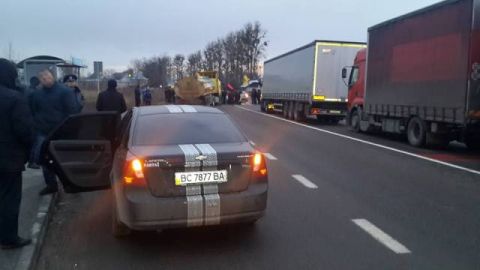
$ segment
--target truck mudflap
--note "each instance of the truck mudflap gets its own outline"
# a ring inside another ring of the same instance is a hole
[[[344,117],[346,116],[348,111],[347,104],[346,102],[313,102],[310,109],[310,114],[312,115],[316,115],[335,116]]]

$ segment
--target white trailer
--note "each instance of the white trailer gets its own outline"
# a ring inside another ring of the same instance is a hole
[[[314,115],[321,121],[327,121],[333,123],[337,123],[347,115],[347,102],[348,90],[339,73],[343,67],[349,65],[358,51],[366,47],[366,43],[356,42],[322,41],[317,40],[307,45],[266,61],[264,65],[264,77],[261,107],[263,111],[270,113],[275,111],[282,112],[285,118],[302,121],[309,115]]]

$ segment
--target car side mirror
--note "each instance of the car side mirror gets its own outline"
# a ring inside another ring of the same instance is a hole
[[[343,68],[342,71],[342,79],[346,79],[347,77],[347,68]]]

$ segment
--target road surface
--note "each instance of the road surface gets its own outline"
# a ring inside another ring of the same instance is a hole
[[[323,126],[312,122],[301,125],[258,112],[258,106],[225,106],[221,109],[227,112],[256,147],[267,153],[270,185],[267,215],[253,227],[232,226],[228,227],[172,230],[135,233],[129,239],[117,240],[110,234],[111,198],[108,191],[85,194],[63,195],[50,226],[37,269],[230,269],[480,269],[480,155],[468,152],[463,146],[454,143],[446,150],[420,150],[412,148],[401,139],[374,135],[354,134],[342,126]]]

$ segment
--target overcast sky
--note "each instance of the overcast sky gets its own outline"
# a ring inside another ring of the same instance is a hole
[[[382,0],[235,0],[106,0],[1,0],[0,17],[0,57],[7,57],[11,42],[15,60],[41,54],[52,55],[67,59],[73,56],[84,60],[91,70],[93,60],[104,61],[104,68],[113,68],[120,70],[128,66],[132,59],[157,55],[181,53],[187,54],[199,49],[203,49],[208,42],[223,36],[230,31],[240,29],[246,22],[259,21],[268,32],[267,36],[268,42],[267,59],[318,39],[365,41],[367,28],[383,21],[438,2],[434,0],[404,0],[400,1]]]

